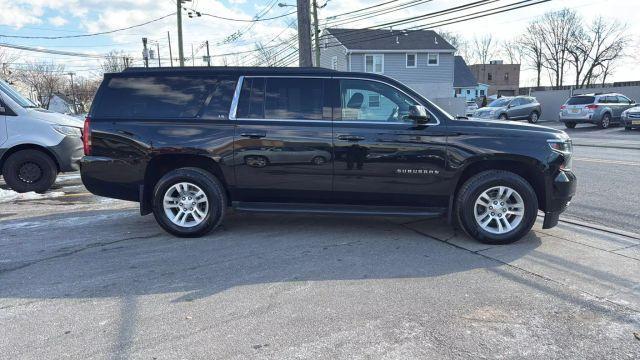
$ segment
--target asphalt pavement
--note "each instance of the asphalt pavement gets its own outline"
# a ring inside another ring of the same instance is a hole
[[[470,239],[438,220],[292,215],[231,214],[220,229],[201,239],[180,239],[165,234],[151,216],[139,217],[136,204],[96,197],[86,192],[75,175],[63,176],[55,189],[44,197],[23,197],[0,203],[0,343],[0,358],[13,359],[338,359],[445,359],[492,358],[521,359],[559,358],[568,359],[638,359],[640,353],[640,238],[563,222],[555,229],[543,230],[539,221],[527,238],[509,246],[486,246]]]

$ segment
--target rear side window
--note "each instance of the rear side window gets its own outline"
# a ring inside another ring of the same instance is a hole
[[[248,78],[244,81],[238,105],[237,118],[263,119],[306,120],[323,120],[323,80],[308,78]]]
[[[322,120],[323,98],[323,79],[300,78],[268,78],[266,84],[265,107],[265,119],[318,120]]]
[[[103,88],[100,101],[95,111],[96,116],[101,117],[136,118],[194,118],[200,113],[207,100],[214,100],[208,96],[215,92],[221,82],[217,79],[182,76],[153,76],[133,77],[117,77],[110,79],[108,84]],[[220,116],[219,106],[224,106],[225,101],[223,97],[215,100],[213,109],[206,109],[214,114],[217,109]],[[228,116],[229,104],[225,108]],[[229,97],[228,103],[232,102]]]
[[[583,105],[590,104],[594,103],[595,99],[595,97],[591,96],[575,96],[570,98],[567,102],[567,105]]]

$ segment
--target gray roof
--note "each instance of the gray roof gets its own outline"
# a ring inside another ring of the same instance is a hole
[[[454,80],[453,87],[473,87],[477,86],[478,82],[474,75],[469,68],[464,60],[461,56],[455,56],[454,67]]]
[[[395,30],[373,29],[356,29],[330,28],[325,30],[332,35],[349,50],[450,50],[454,52],[455,48],[433,30]]]

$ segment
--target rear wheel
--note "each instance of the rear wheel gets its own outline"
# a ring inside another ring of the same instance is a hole
[[[208,172],[198,168],[181,168],[169,172],[159,180],[154,189],[153,206],[153,213],[160,226],[171,234],[182,237],[198,237],[206,234],[218,226],[223,220],[227,205],[225,192],[221,183],[212,175]]]
[[[456,202],[456,210],[459,223],[467,234],[481,242],[489,244],[507,244],[517,241],[529,232],[535,222],[538,208],[538,202],[535,192],[529,183],[518,175],[507,171],[497,170],[491,170],[477,174],[471,178],[460,188]]]
[[[7,184],[15,191],[21,193],[33,191],[40,193],[46,192],[55,182],[57,175],[57,166],[51,157],[47,154],[38,150],[29,149],[18,151],[9,156],[5,162],[2,173]]]
[[[539,114],[535,111],[531,113],[528,119],[529,123],[533,123],[534,124],[538,122],[539,118]]]
[[[507,120],[508,118],[506,114],[502,114],[499,116],[499,120]]]
[[[315,165],[321,165],[325,163],[326,163],[326,159],[324,157],[320,156],[316,156],[312,159],[312,163]]]
[[[576,123],[574,122],[565,122],[566,129],[567,128],[572,129],[576,127]]]
[[[632,130],[633,129],[629,126],[625,126],[625,130],[628,131]]]
[[[599,127],[603,129],[609,128],[609,127],[611,124],[611,117],[609,113],[605,113],[602,118],[600,122],[598,124]]]

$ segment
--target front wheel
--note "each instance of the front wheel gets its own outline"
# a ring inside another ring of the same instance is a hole
[[[218,226],[222,221],[225,214],[227,203],[225,192],[223,186],[213,175],[206,171],[198,168],[181,168],[169,172],[160,179],[154,188],[153,205],[154,216],[161,227],[171,234],[181,237],[198,237],[206,234]]]
[[[632,130],[633,129],[629,126],[625,126],[625,130],[628,131]]]
[[[507,244],[517,241],[530,231],[536,219],[538,207],[537,196],[531,185],[523,178],[516,174],[507,171],[497,170],[491,170],[479,173],[466,181],[459,191],[456,203],[458,222],[466,233],[481,242],[489,244]]]
[[[507,115],[506,114],[502,114],[499,116],[499,120],[503,120],[504,121],[508,119]]]
[[[539,114],[535,111],[531,113],[528,120],[529,123],[533,123],[533,124],[537,123],[539,119]]]
[[[33,192],[45,193],[55,182],[57,175],[57,165],[49,155],[39,150],[28,149],[18,151],[9,156],[5,162],[2,172],[8,186],[18,193]]]

